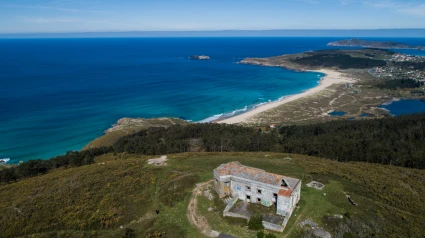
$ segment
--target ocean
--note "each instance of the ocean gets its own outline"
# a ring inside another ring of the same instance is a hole
[[[39,158],[45,159],[62,154],[70,150],[79,150],[90,141],[99,136],[120,118],[125,117],[153,118],[158,117],[176,117],[197,122],[205,122],[241,113],[254,107],[316,86],[323,74],[311,72],[295,72],[276,67],[266,67],[238,64],[240,60],[246,57],[264,57],[329,48],[325,44],[341,38],[289,38],[123,38],[57,39],[0,39],[0,158],[11,158],[10,164]],[[425,45],[425,39],[420,38],[378,39],[379,40],[392,40],[410,44]],[[190,60],[188,57],[195,54],[211,56],[211,60]],[[406,50],[405,53],[425,55],[425,51]]]

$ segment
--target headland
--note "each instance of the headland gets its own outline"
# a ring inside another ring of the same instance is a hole
[[[302,124],[311,122],[326,121],[338,119],[365,119],[365,114],[370,118],[377,118],[391,115],[379,106],[396,98],[423,98],[425,93],[421,87],[424,83],[420,80],[425,76],[423,69],[425,61],[424,57],[406,55],[383,49],[368,49],[340,50],[322,50],[286,55],[262,58],[245,58],[239,63],[273,67],[281,67],[289,70],[319,72],[326,75],[320,80],[319,85],[301,93],[284,97],[279,100],[259,106],[242,114],[216,121],[220,123],[252,125],[261,126],[272,124]],[[335,111],[340,113],[336,116],[331,113]],[[412,73],[412,68],[419,69]]]
[[[410,49],[425,50],[425,46],[421,46],[409,45],[396,42],[388,41],[375,41],[356,39],[344,39],[346,40],[341,40],[328,43],[327,45],[329,46],[333,46],[354,47],[361,47],[372,48],[391,49]]]

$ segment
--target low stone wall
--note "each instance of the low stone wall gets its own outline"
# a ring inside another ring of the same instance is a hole
[[[223,212],[223,213],[228,212],[229,212],[229,211],[235,204],[238,200],[238,197],[235,197],[231,200],[230,200]]]
[[[278,225],[264,221],[262,222],[264,227],[264,228],[270,230],[278,232],[283,232],[284,228],[283,226]]]
[[[230,212],[224,212],[223,215],[224,217],[228,216],[228,217],[243,218],[249,220],[249,217],[244,215],[239,214]]]
[[[282,221],[282,226],[281,226],[283,230],[285,228],[289,220],[290,216],[286,216],[288,217],[285,217],[283,223]]]
[[[227,205],[223,212],[223,216],[226,217],[226,216],[231,217],[239,218],[243,218],[247,220],[251,219],[250,218],[249,216],[244,215],[231,212],[230,211],[231,208],[235,205],[238,200],[237,196],[236,198],[233,198]],[[286,216],[284,220],[282,224],[283,225],[279,225],[275,224],[265,221],[262,222],[265,229],[266,229],[278,232],[283,232],[284,229],[288,221],[290,216]]]
[[[238,200],[238,198],[236,197],[229,202],[223,212],[223,216],[226,217],[226,216],[239,218],[243,218],[249,220],[249,217],[244,215],[235,213],[229,212],[230,210],[235,204]]]

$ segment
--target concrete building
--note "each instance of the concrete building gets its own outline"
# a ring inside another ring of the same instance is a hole
[[[231,162],[226,164],[221,165],[214,170],[214,177],[215,189],[221,198],[228,196],[236,197],[247,202],[254,203],[260,203],[266,207],[275,206],[277,215],[278,214],[289,218],[300,198],[301,180],[281,175],[266,172],[263,170],[256,168],[245,166],[238,162]]]

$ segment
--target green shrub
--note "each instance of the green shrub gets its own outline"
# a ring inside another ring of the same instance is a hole
[[[262,231],[258,231],[257,234],[257,238],[264,238],[264,234],[265,236],[264,231],[260,230]]]
[[[356,237],[353,233],[345,232],[343,236],[343,238],[355,238]]]
[[[228,217],[224,217],[224,220],[228,223],[232,225],[234,225],[244,227],[247,225],[247,220],[243,218]]]
[[[130,228],[126,228],[125,231],[124,236],[123,234],[123,238],[134,238],[136,237],[135,230],[134,230]]]
[[[263,219],[263,216],[261,214],[257,214],[253,216],[252,216],[249,221],[248,224],[249,229],[254,230],[260,230],[264,229],[264,227],[262,223]]]
[[[270,233],[269,232],[266,236],[265,234],[265,238],[277,238],[274,234]]]

